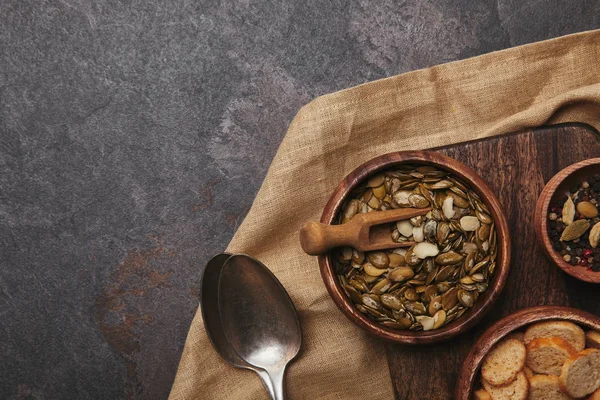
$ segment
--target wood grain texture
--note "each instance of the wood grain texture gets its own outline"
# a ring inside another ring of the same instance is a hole
[[[389,153],[368,161],[349,174],[339,185],[326,205],[321,218],[321,223],[332,224],[348,194],[352,192],[357,185],[376,172],[404,164],[432,165],[451,172],[471,187],[480,197],[489,209],[496,226],[497,246],[496,271],[489,284],[488,288],[479,298],[475,305],[461,317],[436,330],[415,332],[407,330],[393,330],[374,322],[356,310],[344,294],[333,271],[330,253],[319,256],[320,272],[326,287],[335,304],[345,314],[348,319],[361,328],[378,337],[393,342],[412,345],[438,343],[470,330],[488,312],[499,297],[508,276],[511,247],[505,213],[492,190],[476,172],[460,162],[436,152],[414,151]]]
[[[571,186],[579,184],[585,180],[591,175],[600,173],[600,158],[589,159],[570,165],[559,172],[546,184],[539,197],[536,205],[534,222],[536,235],[538,242],[545,252],[553,261],[556,265],[572,276],[587,282],[596,283],[600,283],[600,272],[595,272],[586,267],[578,266],[573,266],[564,261],[560,253],[554,250],[548,234],[547,217],[550,203],[566,198],[566,194]]]
[[[600,155],[600,141],[594,130],[583,126],[561,126],[508,135],[502,137],[444,148],[439,151],[473,168],[489,185],[496,194],[506,211],[512,239],[512,263],[509,278],[501,296],[492,309],[476,328],[445,343],[418,347],[393,344],[387,344],[388,359],[397,399],[432,399],[441,400],[453,398],[459,372],[467,354],[478,336],[492,323],[507,315],[523,308],[542,305],[568,305],[599,315],[600,311],[596,285],[580,281],[564,273],[546,257],[535,239],[533,218],[536,201],[546,182],[561,169],[573,163]]]

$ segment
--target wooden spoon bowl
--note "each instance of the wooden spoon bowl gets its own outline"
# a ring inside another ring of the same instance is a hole
[[[373,321],[359,312],[345,295],[334,272],[331,252],[318,257],[322,278],[329,293],[335,303],[348,319],[364,330],[380,338],[397,343],[410,344],[427,344],[446,340],[464,332],[473,327],[484,315],[498,298],[505,284],[509,271],[511,248],[507,221],[497,198],[485,182],[471,169],[455,160],[435,152],[415,151],[389,153],[366,162],[348,175],[339,185],[326,205],[321,218],[321,223],[333,224],[345,200],[359,184],[372,175],[381,171],[407,164],[416,165],[430,165],[447,171],[461,179],[473,190],[477,193],[490,210],[495,223],[497,235],[497,250],[496,269],[487,289],[479,298],[471,309],[459,318],[436,330],[416,332],[408,330],[396,330],[385,327]]]
[[[594,272],[583,266],[573,266],[566,262],[559,253],[553,247],[548,234],[548,230],[547,217],[550,204],[556,202],[561,199],[565,199],[570,186],[579,184],[585,180],[591,175],[600,173],[600,158],[593,158],[570,165],[559,172],[546,184],[539,197],[537,202],[535,211],[534,222],[537,239],[544,251],[555,264],[568,274],[578,279],[593,283],[600,283],[600,272]]]
[[[508,334],[532,323],[551,320],[560,320],[572,322],[585,329],[591,329],[600,331],[600,317],[574,308],[555,306],[539,306],[521,310],[506,317],[487,329],[473,346],[461,368],[456,388],[455,399],[460,400],[470,400],[474,390],[478,385],[478,380],[480,376],[480,368],[483,360],[492,347]]]

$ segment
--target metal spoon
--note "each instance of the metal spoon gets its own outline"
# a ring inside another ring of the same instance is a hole
[[[271,397],[275,398],[274,390],[267,372],[263,369],[252,366],[240,358],[228,341],[224,333],[219,313],[218,302],[218,283],[222,268],[225,263],[231,256],[232,254],[222,253],[215,256],[208,262],[203,275],[201,290],[201,301],[200,305],[204,324],[207,334],[213,346],[222,358],[234,367],[252,370],[258,374]]]
[[[265,370],[271,380],[274,391],[273,400],[284,400],[284,375],[287,364],[298,354],[301,344],[301,333],[299,321],[295,308],[285,289],[273,274],[259,261],[247,255],[234,255],[228,259],[222,269],[219,281],[218,296],[219,312],[224,333],[233,348],[241,358],[251,365]]]

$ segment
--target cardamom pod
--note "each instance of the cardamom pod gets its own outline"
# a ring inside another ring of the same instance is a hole
[[[577,239],[581,236],[589,229],[590,225],[589,221],[585,219],[581,219],[571,223],[570,225],[567,225],[561,236],[560,241],[569,241]]]
[[[571,196],[569,196],[563,207],[562,214],[562,220],[565,225],[569,225],[573,223],[575,215],[575,207],[574,203],[570,197]],[[571,240],[573,239],[568,239]]]
[[[600,222],[597,222],[592,228],[589,235],[589,240],[590,244],[593,248],[597,248],[600,238]]]

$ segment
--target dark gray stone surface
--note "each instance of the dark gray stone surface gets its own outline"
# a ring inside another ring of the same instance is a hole
[[[290,121],[300,107],[318,95],[398,73],[600,26],[600,1],[483,0],[367,1],[236,1],[0,0],[0,399],[164,399],[168,395],[196,304],[200,269],[212,254],[223,250],[248,209]]]

